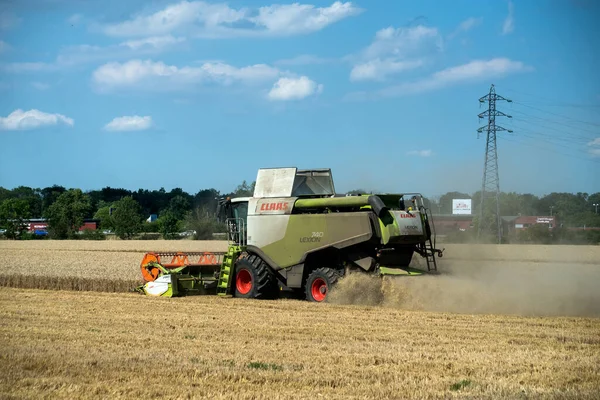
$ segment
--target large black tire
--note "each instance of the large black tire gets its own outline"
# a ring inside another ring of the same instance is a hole
[[[275,277],[268,268],[267,264],[260,258],[255,255],[250,255],[246,258],[241,259],[236,262],[234,280],[233,284],[234,288],[234,297],[264,299],[272,299],[277,297],[279,287]]]
[[[338,281],[341,275],[337,270],[330,268],[318,268],[311,272],[308,277],[305,284],[305,292],[306,300],[314,302],[323,302],[327,300],[328,294]]]

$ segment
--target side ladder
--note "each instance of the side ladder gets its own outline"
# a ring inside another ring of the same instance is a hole
[[[421,255],[426,259],[428,271],[432,272],[437,272],[437,267],[436,254],[437,252],[438,257],[442,257],[444,249],[436,249],[436,234],[435,227],[432,214],[430,210],[422,206],[421,211],[424,211],[425,222],[428,230],[430,229],[429,236],[426,242],[422,244]]]
[[[236,245],[229,245],[227,253],[224,255],[223,260],[221,266],[217,288],[217,295],[222,296],[226,296],[231,295],[231,288],[233,277],[235,262],[242,252],[243,250],[242,246]]]
[[[425,252],[426,256],[425,256],[427,264],[428,271],[437,271],[437,263],[435,257],[435,250],[433,245],[431,239],[428,240],[429,243],[425,245]]]

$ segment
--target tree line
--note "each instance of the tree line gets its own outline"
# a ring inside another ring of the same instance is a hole
[[[101,238],[103,231],[111,231],[123,239],[129,239],[141,233],[159,233],[166,239],[176,238],[182,231],[192,231],[196,239],[206,239],[212,237],[212,233],[222,228],[215,218],[218,199],[224,197],[251,196],[254,190],[254,182],[250,183],[244,181],[229,193],[221,193],[214,188],[200,190],[193,195],[180,188],[175,188],[167,192],[164,188],[157,190],[140,189],[136,191],[119,188],[106,187],[100,190],[83,191],[77,188],[67,188],[57,185],[41,189],[22,186],[10,190],[0,186],[0,228],[5,229],[4,236],[13,239],[27,237],[24,221],[33,218],[43,218],[47,220],[49,236],[54,239],[71,239],[81,237],[79,230],[86,219],[95,219],[100,221],[100,230],[96,232],[85,232],[85,238]],[[151,222],[145,222],[151,214],[158,215],[158,220]]]
[[[175,188],[167,192],[164,188],[157,190],[140,189],[136,191],[107,187],[97,190],[84,191],[76,188],[67,188],[57,185],[41,189],[22,186],[12,189],[0,188],[0,227],[6,231],[5,236],[11,238],[24,237],[26,229],[22,228],[22,221],[32,218],[44,218],[48,220],[50,238],[61,239],[80,237],[79,230],[85,219],[100,219],[100,233],[87,233],[87,235],[98,235],[103,231],[110,230],[122,239],[129,239],[141,233],[157,233],[168,239],[177,237],[182,231],[191,231],[196,239],[212,238],[212,233],[223,228],[216,220],[215,215],[219,197],[252,196],[255,182],[249,183],[244,181],[229,193],[221,193],[213,188],[200,190],[193,195],[180,188]],[[600,192],[591,194],[555,192],[539,197],[535,195],[510,192],[502,192],[499,197],[500,213],[504,216],[533,216],[552,215],[557,217],[563,227],[600,227],[600,217],[594,204],[600,204]],[[472,199],[472,214],[478,216],[481,193],[448,192],[441,196],[426,198],[426,204],[434,214],[452,214],[452,199]],[[144,221],[152,214],[157,214],[158,220],[149,223]],[[485,215],[493,215],[493,210],[487,205]],[[353,194],[366,192],[358,189],[347,193]]]
[[[524,229],[511,229],[506,221],[502,230],[503,234],[502,243],[584,244],[600,244],[600,231],[587,228],[600,228],[600,206],[594,206],[600,203],[600,192],[590,194],[581,192],[575,193],[553,192],[547,195],[539,197],[532,194],[521,194],[513,192],[500,192],[498,200],[500,215],[504,217],[535,216],[555,216],[557,225],[550,229],[548,224],[536,224]],[[472,199],[473,227],[479,227],[481,192],[477,192],[471,195],[459,192],[449,192],[432,201],[430,205],[434,213],[443,214],[452,214],[452,199]],[[495,218],[495,203],[486,201],[483,216],[489,229],[477,241],[496,243],[497,222]],[[472,229],[465,232],[455,231],[446,236],[444,240],[451,242],[470,242],[475,240],[477,229]]]
[[[499,192],[499,210],[501,216],[556,216],[559,223],[565,227],[600,227],[600,207],[595,207],[594,204],[600,204],[600,192],[590,194],[582,192],[575,193],[555,192],[539,197],[532,194],[522,194],[514,192]],[[430,206],[434,213],[445,214],[452,214],[452,199],[472,199],[472,213],[478,216],[481,199],[481,192],[479,191],[471,195],[459,192],[449,192],[432,201]],[[487,207],[493,207],[494,203],[486,202],[486,209],[484,214],[493,211]]]

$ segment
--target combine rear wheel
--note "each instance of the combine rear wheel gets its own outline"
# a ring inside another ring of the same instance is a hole
[[[246,298],[268,299],[276,297],[278,287],[277,282],[275,278],[268,269],[268,267],[264,261],[255,255],[251,255],[247,258],[241,259],[237,261],[235,269],[234,292],[235,297]]]
[[[337,282],[341,276],[339,272],[331,268],[318,268],[309,275],[306,281],[305,289],[306,299],[309,301],[318,302],[322,302],[326,300],[329,292],[331,289]]]

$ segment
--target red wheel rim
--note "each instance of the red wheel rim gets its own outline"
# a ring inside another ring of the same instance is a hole
[[[252,278],[250,272],[246,269],[242,269],[237,272],[236,277],[236,287],[238,292],[245,295],[251,291],[252,287]]]
[[[313,299],[319,302],[323,301],[326,297],[327,293],[327,284],[324,279],[320,278],[316,278],[312,283],[311,288],[311,292]]]

